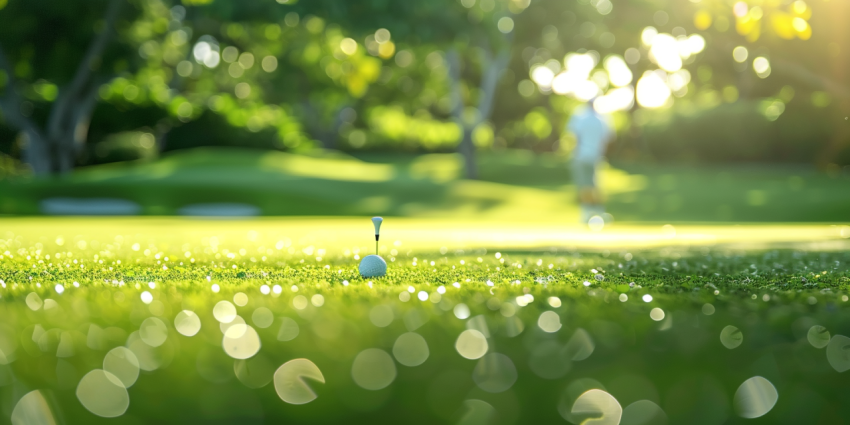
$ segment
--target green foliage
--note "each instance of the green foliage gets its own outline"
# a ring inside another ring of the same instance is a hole
[[[366,146],[381,146],[406,145],[412,147],[421,147],[428,150],[444,150],[456,147],[461,137],[461,130],[456,123],[447,123],[435,120],[426,112],[420,113],[413,117],[406,115],[400,107],[377,107],[370,110],[369,123],[371,131],[379,139],[374,143],[370,143]]]
[[[100,163],[154,159],[158,154],[158,149],[156,142],[155,135],[148,132],[134,131],[132,132],[115,133],[110,135],[93,147],[93,155],[95,163]]]
[[[533,110],[526,115],[524,119],[525,128],[535,137],[538,139],[543,139],[549,136],[552,132],[552,127],[547,116],[543,111],[537,110]]]
[[[625,112],[616,116],[621,145],[630,147],[610,152],[614,159],[634,158],[635,146],[649,145],[655,159],[667,160],[697,159],[704,161],[813,161],[839,133],[846,94],[840,70],[846,68],[840,28],[826,18],[841,8],[835,3],[751,4],[746,18],[736,18],[727,3],[675,3],[660,12],[657,5],[632,1],[624,3],[503,0],[371,1],[286,1],[128,0],[120,13],[117,38],[109,41],[103,56],[90,65],[100,86],[99,101],[125,113],[126,125],[107,123],[114,116],[97,107],[90,128],[92,146],[111,133],[149,128],[162,135],[212,113],[236,130],[226,132],[255,146],[302,150],[318,144],[325,148],[442,151],[454,148],[464,132],[457,134],[456,124],[478,113],[489,52],[510,51],[507,71],[499,77],[490,120],[467,130],[477,146],[509,147],[547,151],[556,150],[572,105],[563,96],[544,96],[529,79],[530,67],[546,64],[563,69],[563,57],[570,52],[594,52],[602,59],[634,47],[641,55],[630,67],[636,80],[644,70],[657,68],[639,37],[647,25],[668,33],[702,34],[708,42],[704,54],[684,60],[692,81],[676,91],[676,108],[656,114],[682,116],[664,124]],[[43,124],[103,23],[106,0],[54,2],[16,1],[0,3],[0,45],[11,59],[10,75],[0,69],[0,98],[8,92],[8,80],[14,76],[25,99],[21,107],[38,125]],[[459,98],[463,104],[462,118],[453,116],[453,97],[446,52],[457,51],[461,55]],[[751,70],[756,56],[768,57],[774,72],[762,79]],[[748,48],[749,58],[741,64],[732,60],[729,50],[738,45]],[[13,136],[0,136],[0,150],[20,155]],[[698,105],[699,112],[682,113],[678,105]],[[513,23],[510,32],[498,26],[503,17]],[[145,121],[127,118],[134,110],[145,116]],[[740,99],[746,106],[720,106]],[[198,146],[195,139],[174,146]],[[787,26],[797,17],[802,29]],[[210,53],[196,58],[195,47]],[[713,125],[730,119],[732,126]],[[765,126],[758,114],[772,121]],[[84,153],[77,162],[89,161]]]
[[[809,108],[791,103],[787,108],[784,103],[772,100],[764,102],[742,101],[688,113],[671,113],[657,121],[649,121],[644,127],[641,141],[645,143],[653,157],[665,161],[710,162],[812,162],[827,142],[831,134],[829,118]],[[781,109],[777,110],[775,105],[781,105]]]
[[[12,178],[27,175],[29,171],[25,164],[13,157],[0,152],[0,179]]]

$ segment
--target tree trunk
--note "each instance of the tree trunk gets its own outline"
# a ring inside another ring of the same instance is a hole
[[[74,140],[73,133],[67,133],[59,138],[51,140],[53,148],[52,151],[54,153],[53,164],[53,174],[66,174],[73,170],[77,158],[76,151],[74,148]]]
[[[39,132],[34,129],[26,130],[21,133],[24,142],[22,148],[22,160],[30,166],[34,174],[39,175],[49,174],[52,168],[51,159],[48,147],[47,141],[43,138]]]
[[[464,158],[467,179],[478,179],[478,170],[475,155],[476,150],[472,137],[474,129],[489,119],[494,105],[498,81],[509,60],[509,49],[505,48],[494,61],[489,49],[484,49],[485,55],[482,61],[482,75],[479,87],[480,96],[478,100],[477,115],[470,123],[464,118],[465,106],[462,98],[461,59],[459,54],[455,49],[448,51],[447,58],[449,69],[453,106],[452,114],[455,121],[462,130],[462,138],[458,147],[458,151]]]
[[[458,147],[458,152],[463,156],[466,175],[467,179],[477,180],[479,176],[477,164],[475,156],[475,146],[472,139],[472,135],[473,129],[465,126],[464,125],[462,133],[463,134],[461,142]]]
[[[8,123],[22,132],[25,138],[24,161],[29,164],[36,175],[53,173],[60,174],[70,172],[73,168],[77,157],[86,142],[92,111],[96,103],[99,84],[92,71],[100,59],[110,38],[121,6],[125,0],[111,0],[106,12],[104,30],[97,34],[89,46],[70,83],[60,91],[60,95],[52,105],[47,124],[43,132],[34,121],[20,112],[22,100],[17,88],[18,83],[14,77],[14,73],[4,51],[0,47],[0,69],[5,71],[9,78],[5,97],[0,99],[0,107]]]

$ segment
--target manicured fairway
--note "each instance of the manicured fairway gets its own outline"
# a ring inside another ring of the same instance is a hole
[[[358,258],[375,252],[368,218],[317,218],[226,220],[76,218],[72,219],[0,218],[0,422],[25,423],[213,423],[335,423],[476,424],[577,423],[611,424],[844,423],[850,416],[850,392],[844,371],[850,368],[850,291],[850,227],[825,225],[714,225],[616,224],[595,233],[560,223],[387,218],[382,231],[381,255],[390,263],[386,278],[363,280],[356,274]]]
[[[221,203],[247,205],[259,215],[299,215],[439,217],[464,220],[475,219],[576,223],[579,217],[568,157],[549,154],[535,155],[526,151],[488,152],[479,154],[480,180],[462,179],[462,158],[455,154],[406,155],[392,154],[365,154],[355,157],[338,152],[315,152],[308,156],[240,149],[204,149],[174,152],[152,162],[119,163],[87,167],[65,177],[27,178],[0,181],[0,214],[29,215],[47,213],[42,202],[47,199],[110,199],[133,203],[142,215],[174,215],[184,213],[185,207]],[[608,210],[617,221],[642,222],[836,222],[847,219],[850,202],[847,191],[850,174],[829,175],[803,166],[687,166],[614,164],[602,168],[599,179],[608,200]]]

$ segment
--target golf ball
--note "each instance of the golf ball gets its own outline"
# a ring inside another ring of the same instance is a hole
[[[367,278],[372,277],[380,277],[385,275],[387,270],[387,264],[384,259],[376,255],[370,255],[363,258],[359,266],[359,271],[362,276]]]

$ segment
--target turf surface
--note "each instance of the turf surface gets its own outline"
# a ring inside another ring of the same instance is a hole
[[[430,217],[516,219],[575,222],[578,216],[568,162],[566,157],[521,151],[480,153],[480,181],[461,180],[461,158],[453,154],[438,154],[414,156],[366,154],[354,157],[337,152],[316,152],[306,155],[234,149],[206,149],[175,152],[153,162],[119,163],[85,168],[63,178],[0,180],[0,214],[40,214],[39,201],[51,197],[128,199],[139,204],[143,215],[173,215],[187,205],[202,203],[242,203],[258,207],[262,215],[380,215]],[[609,210],[618,221],[686,222],[837,222],[846,220],[846,211],[850,210],[850,198],[847,194],[848,175],[828,175],[811,168],[787,166],[734,166],[714,167],[616,164],[601,171],[601,181],[609,200]]]
[[[843,423],[850,415],[843,369],[850,367],[848,298],[850,227],[821,225],[695,226],[615,225],[595,233],[557,223],[536,222],[513,226],[484,220],[459,222],[435,219],[386,219],[381,253],[390,265],[386,278],[364,280],[356,275],[357,257],[372,253],[370,222],[364,218],[210,221],[179,219],[0,219],[0,318],[0,394],[3,419],[50,415],[57,423],[455,423],[472,424],[575,423],[602,416],[612,423],[720,424],[725,423]],[[127,391],[134,363],[125,358],[135,358],[142,371]],[[201,329],[191,337],[192,322],[184,311],[194,311]],[[114,381],[98,369],[116,372]]]

